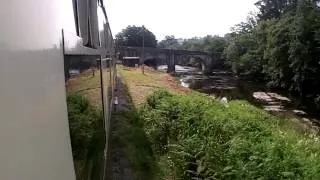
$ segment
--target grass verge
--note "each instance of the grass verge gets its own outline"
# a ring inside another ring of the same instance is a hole
[[[163,72],[159,72],[145,66],[145,74],[142,74],[141,69],[137,68],[127,67],[120,65],[116,67],[123,77],[126,85],[131,96],[134,104],[137,105],[144,103],[147,96],[158,90],[163,89],[167,90],[174,93],[187,93],[191,91],[191,90],[182,87],[178,85],[173,77],[168,74]]]
[[[94,76],[92,75],[92,71],[88,70],[89,71],[84,72],[79,75],[75,77],[70,78],[66,83],[68,93],[77,93],[88,99],[93,106],[95,106],[101,110],[102,110],[101,93],[101,87],[100,70],[95,70]]]
[[[101,168],[103,164],[103,153],[105,145],[105,132],[103,126],[102,114],[98,109],[89,102],[86,98],[81,95],[77,93],[69,93],[67,97],[68,112],[70,131],[71,142],[76,175],[78,180],[86,179],[90,176],[90,179],[99,179],[102,172]]]
[[[143,125],[140,121],[135,107],[133,104],[132,99],[128,91],[127,85],[119,81],[118,89],[119,101],[125,101],[121,102],[121,106],[125,107],[118,107],[118,110],[112,113],[111,132],[111,139],[110,143],[113,149],[121,149],[124,153],[129,161],[132,172],[135,179],[144,180],[155,179],[157,172],[157,168],[151,145],[147,138],[144,130]]]
[[[68,113],[70,132],[72,149],[76,176],[77,180],[90,179],[94,180],[101,179],[102,171],[104,161],[105,131],[103,125],[102,108],[100,82],[100,71],[96,70],[93,76],[92,71],[88,70],[76,76],[71,78],[66,82],[67,88],[67,97]]]
[[[122,111],[117,112],[112,114],[113,120],[117,122],[116,127],[117,130],[113,131],[112,130],[111,141],[112,146],[115,146],[122,149],[128,158],[131,168],[133,173],[134,179],[145,180],[151,179],[154,177],[154,173],[156,169],[154,156],[152,151],[151,144],[148,140],[145,133],[143,128],[141,127],[141,123],[139,123],[136,114],[133,109]]]
[[[139,117],[149,140],[152,144],[152,149],[157,159],[160,159],[159,163],[164,164],[162,172],[165,172],[170,175],[171,179],[320,179],[320,143],[318,137],[301,135],[293,129],[289,129],[281,123],[286,120],[281,117],[272,115],[251,105],[245,101],[232,101],[226,105],[221,104],[220,102],[198,94],[189,93],[188,95],[180,94],[174,94],[163,91],[159,91],[148,97],[146,103],[142,105],[139,111]]]
[[[152,152],[157,164],[157,178],[164,179],[280,179],[320,179],[320,160],[319,156],[320,143],[317,136],[310,135],[306,129],[301,129],[300,125],[285,117],[272,115],[244,101],[231,101],[227,106],[223,105],[218,101],[201,94],[179,87],[173,78],[164,73],[148,70],[144,76],[139,69],[119,66],[118,68],[124,78],[133,101],[138,110],[138,119],[139,125],[146,134],[147,139],[151,144]],[[169,92],[156,92],[164,89]]]

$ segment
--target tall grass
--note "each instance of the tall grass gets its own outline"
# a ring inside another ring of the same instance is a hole
[[[151,145],[147,138],[141,123],[140,124],[136,111],[132,106],[127,109],[112,113],[113,123],[113,128],[111,134],[111,145],[118,148],[122,149],[126,155],[129,161],[132,171],[134,179],[145,180],[153,179],[157,173],[157,169]]]
[[[95,106],[91,105],[89,101],[78,93],[69,93],[67,97],[68,112],[70,131],[72,149],[76,175],[78,180],[90,179],[94,180],[97,179],[101,179],[104,155],[103,151],[105,146],[105,132],[103,127],[103,123],[102,114]]]
[[[166,171],[170,170],[173,178],[180,179],[300,179],[320,179],[320,143],[317,137],[298,134],[294,129],[287,129],[282,125],[285,118],[271,115],[251,105],[244,101],[232,101],[226,106],[217,101],[198,94],[181,95],[173,94],[163,91],[159,91],[148,97],[147,102],[139,109],[139,116],[149,140],[152,144],[152,148],[157,157],[165,157],[167,166]]]

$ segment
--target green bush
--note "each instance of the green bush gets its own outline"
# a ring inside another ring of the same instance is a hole
[[[202,96],[193,94],[185,95],[175,95],[165,92],[157,92],[149,97],[147,103],[142,106],[140,110],[140,118],[144,121],[144,126],[147,136],[152,143],[154,152],[159,156],[167,156],[168,162],[173,168],[176,178],[181,179],[320,179],[320,164],[319,151],[320,144],[317,137],[307,137],[294,131],[293,129],[287,129],[279,124],[287,119],[271,115],[251,105],[244,101],[232,101],[226,106],[215,100]]]
[[[77,179],[83,179],[83,177],[88,177],[87,173],[91,171],[90,169],[93,167],[92,172],[96,172],[100,167],[96,167],[98,163],[101,164],[101,160],[103,157],[103,152],[105,145],[105,133],[103,125],[102,113],[98,111],[95,107],[90,104],[89,101],[79,94],[77,93],[70,93],[67,97],[67,101],[69,122],[71,141],[73,156],[75,163],[75,168],[77,175]],[[98,169],[93,168],[95,167]]]

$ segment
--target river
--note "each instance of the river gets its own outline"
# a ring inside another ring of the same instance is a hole
[[[231,72],[223,70],[214,70],[211,75],[203,75],[200,69],[195,67],[183,66],[176,65],[176,76],[179,77],[181,86],[205,93],[216,98],[226,97],[228,101],[238,99],[247,101],[255,106],[277,115],[283,115],[287,117],[309,129],[314,133],[319,134],[320,121],[319,114],[309,111],[307,107],[306,107],[297,100],[289,95],[284,95],[285,93],[276,92],[269,89],[263,84],[259,84],[259,83],[241,80],[233,75]],[[167,69],[167,65],[162,65],[157,68],[158,70],[163,71]]]

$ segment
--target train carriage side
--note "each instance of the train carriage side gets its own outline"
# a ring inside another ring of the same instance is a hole
[[[42,179],[51,180],[66,180],[75,179],[79,169],[72,150],[69,124],[75,123],[70,120],[70,109],[66,101],[70,94],[74,93],[82,97],[91,104],[90,106],[96,109],[97,117],[101,117],[97,127],[103,128],[104,138],[104,146],[98,157],[102,165],[96,168],[95,161],[91,160],[83,164],[87,167],[86,176],[91,179],[101,179],[105,176],[104,172],[108,124],[113,95],[114,61],[113,39],[104,7],[103,0],[12,0],[8,1],[1,1],[0,12],[0,108],[0,179],[7,180],[23,179],[28,180]]]

